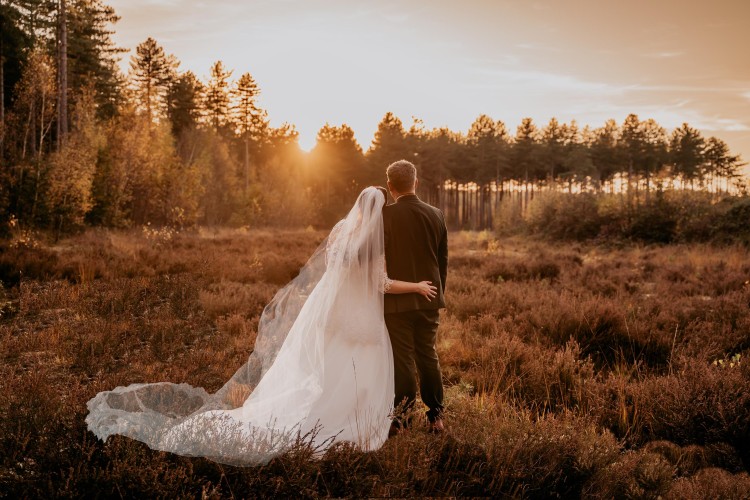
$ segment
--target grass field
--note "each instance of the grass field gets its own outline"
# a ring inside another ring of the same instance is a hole
[[[743,498],[750,496],[750,317],[750,258],[748,248],[674,245],[661,247],[560,245],[520,238],[496,239],[489,233],[452,233],[446,311],[442,314],[438,345],[446,389],[448,437],[429,436],[424,425],[390,440],[377,452],[363,453],[349,446],[337,446],[316,461],[304,447],[257,468],[235,468],[154,451],[127,438],[115,437],[103,444],[85,429],[86,401],[99,391],[137,382],[182,381],[214,391],[248,358],[260,312],[278,288],[291,279],[326,234],[312,231],[199,230],[176,234],[163,231],[89,232],[53,243],[27,241],[1,248],[0,277],[5,287],[0,298],[0,497],[85,497],[428,496],[453,495],[530,497]]]

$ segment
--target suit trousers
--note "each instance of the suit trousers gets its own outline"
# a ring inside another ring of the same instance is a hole
[[[412,408],[416,398],[418,374],[421,399],[428,408],[427,415],[430,422],[442,416],[443,407],[443,391],[442,376],[438,357],[435,346],[440,312],[436,310],[417,310],[393,313],[388,313],[384,315],[392,346],[394,360],[395,394],[394,407],[405,412]],[[397,424],[407,426],[408,422],[400,415],[396,414]]]

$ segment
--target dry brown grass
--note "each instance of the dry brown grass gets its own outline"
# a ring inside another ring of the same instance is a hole
[[[119,436],[100,443],[84,428],[85,402],[97,392],[130,383],[169,380],[217,390],[246,359],[253,346],[259,313],[281,284],[288,282],[325,235],[319,232],[203,230],[163,237],[135,232],[92,231],[52,244],[1,249],[0,340],[3,358],[0,367],[0,496],[165,496],[169,497],[328,496],[503,496],[541,498],[560,496],[703,498],[746,498],[750,492],[750,369],[745,359],[750,349],[750,261],[747,248],[679,245],[665,247],[556,245],[520,238],[497,240],[488,233],[454,233],[451,238],[448,310],[442,316],[438,345],[446,383],[448,437],[430,436],[421,422],[415,430],[390,440],[378,451],[366,454],[346,445],[336,446],[318,461],[303,447],[260,468],[237,468],[153,451],[141,444]],[[228,398],[243,401],[249,388],[238,387]]]

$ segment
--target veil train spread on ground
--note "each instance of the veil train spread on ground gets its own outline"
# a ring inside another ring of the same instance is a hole
[[[264,310],[259,323],[255,347],[248,360],[221,389],[211,395],[201,388],[166,382],[130,385],[99,393],[88,402],[87,427],[102,440],[113,434],[120,434],[144,442],[151,448],[191,456],[203,456],[218,462],[239,465],[262,464],[288,450],[301,440],[320,450],[337,441],[350,441],[366,451],[379,448],[387,437],[393,398],[393,366],[391,346],[383,318],[382,286],[384,263],[383,227],[381,213],[385,198],[376,188],[367,188],[361,193],[352,209],[314,253],[295,279],[279,291]]]

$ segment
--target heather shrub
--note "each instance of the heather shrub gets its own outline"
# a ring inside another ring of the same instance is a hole
[[[593,498],[635,498],[642,499],[649,498],[654,499],[661,498],[669,491],[675,472],[674,467],[663,457],[659,454],[643,451],[627,452],[608,466],[597,473],[586,487],[584,491],[585,496]]]
[[[590,193],[575,194],[556,192],[545,192],[536,196],[530,206],[528,217],[528,226],[531,231],[553,240],[585,240],[597,237],[600,231],[603,221],[599,214],[597,196]]]
[[[722,243],[738,242],[746,246],[750,246],[750,228],[748,222],[750,219],[750,198],[742,198],[732,203],[729,209],[712,225],[711,236],[713,240]]]
[[[732,474],[720,468],[703,468],[691,477],[683,477],[676,480],[663,498],[669,499],[710,498],[721,500],[739,499],[750,497],[750,478],[747,473]]]
[[[625,380],[622,376],[614,377],[600,384],[592,406],[601,423],[634,446],[640,446],[649,441],[667,440],[682,446],[694,444],[703,446],[731,443],[746,465],[749,457],[747,453],[750,436],[750,389],[746,369],[743,365],[729,366],[712,366],[697,362],[686,363],[680,372],[664,376],[649,376],[642,380]],[[728,464],[733,461],[727,457]]]
[[[498,236],[505,236],[522,233],[527,229],[525,220],[519,202],[511,197],[504,197],[501,201],[494,215],[493,222],[493,229]]]
[[[387,441],[381,449],[367,454],[343,443],[317,457],[304,445],[262,467],[234,468],[205,460],[160,453],[121,436],[100,443],[85,429],[85,402],[98,391],[132,383],[170,380],[217,390],[252,353],[260,311],[281,285],[294,275],[325,235],[317,232],[206,228],[178,232],[168,238],[147,236],[141,231],[90,231],[50,244],[43,239],[22,251],[5,246],[0,261],[23,279],[2,283],[0,327],[0,473],[0,497],[68,496],[227,497],[318,496],[637,497],[744,497],[747,491],[750,373],[745,361],[750,352],[750,267],[747,247],[681,243],[664,246],[625,243],[626,222],[618,199],[597,199],[602,225],[596,244],[544,242],[520,236],[498,238],[492,232],[452,233],[447,295],[436,342],[446,386],[447,437],[429,435],[420,404],[414,409],[415,429]],[[674,239],[689,226],[680,215]],[[616,231],[618,240],[602,240],[608,230]],[[237,391],[237,405],[247,394]],[[715,210],[729,210],[729,201]]]
[[[624,236],[636,240],[652,243],[669,243],[675,239],[677,235],[678,215],[676,212],[678,207],[666,199],[661,193],[657,193],[655,201],[638,206],[631,218],[628,229]]]
[[[199,292],[200,305],[211,319],[230,314],[242,313],[249,316],[259,315],[275,293],[275,287],[264,284],[245,284],[224,281],[217,283],[212,283],[206,289]]]
[[[17,286],[23,278],[39,280],[48,280],[54,278],[58,274],[57,263],[57,255],[44,248],[9,247],[4,243],[0,247],[0,283],[10,287]]]
[[[484,266],[486,270],[484,276],[489,282],[500,283],[504,281],[516,281],[537,280],[544,279],[553,280],[558,278],[560,274],[560,267],[558,263],[540,256],[530,259],[508,258],[487,258],[487,262]]]
[[[710,193],[703,192],[685,193],[678,197],[679,203],[676,209],[679,215],[676,233],[679,237],[679,241],[688,242],[707,242],[712,240],[715,231],[723,232],[720,228],[722,219],[733,202],[732,198],[726,198],[715,202]]]
[[[677,241],[684,242],[712,242],[722,244],[740,243],[747,246],[750,238],[747,221],[750,216],[750,202],[746,196],[717,198],[715,194],[699,191],[658,189],[634,194],[582,193],[568,193],[557,191],[541,191],[530,200],[527,211],[522,212],[518,201],[502,200],[496,214],[494,231],[499,236],[526,234],[537,235],[549,241],[632,241],[661,244]]]
[[[675,467],[679,476],[690,476],[702,469],[713,467],[721,468],[731,472],[739,472],[743,470],[742,462],[737,450],[727,443],[712,443],[705,446],[697,445],[687,445],[682,447],[669,441],[662,440],[649,442],[644,445],[643,450],[660,454]]]
[[[594,425],[578,419],[573,420],[563,417],[548,417],[520,427],[523,432],[519,434],[513,433],[492,442],[491,464],[505,484],[504,492],[521,494],[530,498],[568,497],[579,496],[584,492],[585,486],[597,472],[604,469],[617,459],[621,449],[611,434],[599,432]]]

